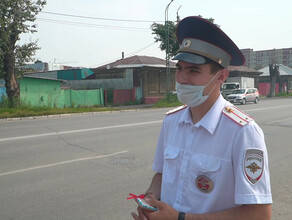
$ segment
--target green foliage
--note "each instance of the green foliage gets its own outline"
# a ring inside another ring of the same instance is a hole
[[[20,102],[19,98],[16,97],[11,100],[10,101],[6,95],[4,96],[3,94],[0,104],[0,108],[13,108],[19,106],[20,106]]]
[[[169,53],[170,57],[172,57],[176,55],[178,48],[179,50],[179,45],[176,38],[176,32],[177,22],[169,21],[168,21],[164,24],[159,24],[154,22],[151,26],[152,34],[156,35],[154,39],[155,39],[155,42],[160,42],[160,46],[159,46],[162,51],[166,51],[167,41],[167,28],[169,28],[169,33],[168,37],[169,41]],[[214,19],[213,18],[209,18],[206,20],[209,20],[212,24],[213,22],[216,26],[220,27],[220,26],[214,23]],[[201,17],[203,16],[199,15],[197,16]]]
[[[20,45],[16,45],[15,52],[15,64],[17,68],[16,69],[16,75],[19,76],[22,74],[23,74],[22,67],[26,64],[35,60],[31,57],[35,56],[36,50],[40,49],[37,45],[37,41],[35,42],[31,42],[26,44]],[[25,71],[27,71],[26,69]]]
[[[159,100],[153,107],[168,107],[181,106],[182,104],[178,99],[176,94],[171,94],[167,95],[164,99]]]
[[[287,95],[287,92],[280,92],[278,93],[274,96],[281,97],[285,97],[292,96],[292,93],[288,93]]]
[[[167,37],[166,32],[167,34],[167,29],[169,26],[169,36],[168,34],[169,40],[169,52],[171,57],[173,57],[176,53],[179,48],[179,45],[176,39],[176,25],[175,23],[171,21],[167,21],[166,24],[162,24],[154,23],[151,25],[152,33],[156,35],[155,41],[157,42],[161,42],[160,45],[160,49],[163,50],[161,51],[166,50],[167,44]]]
[[[23,65],[26,62],[30,61],[32,56],[34,55],[36,49],[38,49],[36,42],[31,42],[27,44],[21,45],[17,45],[17,43],[20,39],[20,35],[24,33],[32,33],[36,32],[36,25],[32,23],[35,21],[37,15],[42,9],[46,3],[46,0],[1,0],[0,3],[0,72],[0,77],[5,79],[6,83],[6,89],[8,96],[9,102],[12,102],[14,97],[19,97],[19,87],[16,81],[16,74],[15,67]]]

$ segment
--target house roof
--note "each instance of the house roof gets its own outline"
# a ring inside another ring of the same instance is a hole
[[[288,75],[292,75],[292,69],[288,67],[283,65],[284,64],[279,64],[279,72],[281,76]],[[260,76],[270,76],[269,70],[269,66],[265,67],[259,70],[260,71],[264,73]]]
[[[57,79],[53,78],[45,77],[34,75],[24,75],[21,77],[25,78],[29,78],[40,79],[45,80],[58,81],[62,82],[67,81],[62,79]]]
[[[234,71],[242,72],[255,73],[259,73],[263,72],[259,70],[259,71],[249,68],[245,66],[228,66],[228,70],[231,72],[236,72]]]
[[[118,68],[130,68],[149,67],[160,67],[165,68],[166,64],[166,60],[155,57],[145,56],[141,56],[135,55],[135,56],[124,58],[111,63],[106,64],[99,67],[97,67],[97,69],[101,69]],[[175,68],[176,66],[175,67],[176,62],[174,62],[170,61],[170,66],[171,68]]]

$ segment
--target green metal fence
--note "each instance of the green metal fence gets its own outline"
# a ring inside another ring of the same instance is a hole
[[[54,107],[61,108],[68,107],[91,106],[104,106],[103,89],[83,90],[61,89],[62,80],[43,79],[37,78],[25,77],[20,80],[20,96],[22,103],[32,106],[39,107],[43,106],[52,108]]]

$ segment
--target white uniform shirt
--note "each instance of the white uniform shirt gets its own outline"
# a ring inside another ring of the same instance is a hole
[[[253,121],[244,126],[241,126],[231,119],[222,113],[223,108],[230,105],[221,95],[213,106],[199,122],[195,124],[192,121],[189,107],[166,116],[163,123],[158,141],[153,167],[156,172],[162,173],[161,200],[172,206],[174,209],[188,213],[207,213],[219,211],[245,204],[268,204],[272,203],[269,172],[268,167],[268,158],[263,133],[257,124]],[[258,167],[252,170],[245,162],[246,152],[250,149],[257,149],[263,153],[263,160],[259,159],[261,157],[248,157],[254,162],[254,158],[263,161],[262,167]],[[196,183],[202,176],[207,178],[210,182],[208,184],[211,190],[210,192],[200,190]],[[263,171],[254,184],[249,181],[245,172],[249,171],[250,175],[259,170]]]

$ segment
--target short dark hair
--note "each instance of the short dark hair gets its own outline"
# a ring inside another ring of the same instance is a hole
[[[215,74],[219,71],[225,68],[222,67],[222,66],[214,62],[212,62],[210,63],[211,69],[211,74]]]

